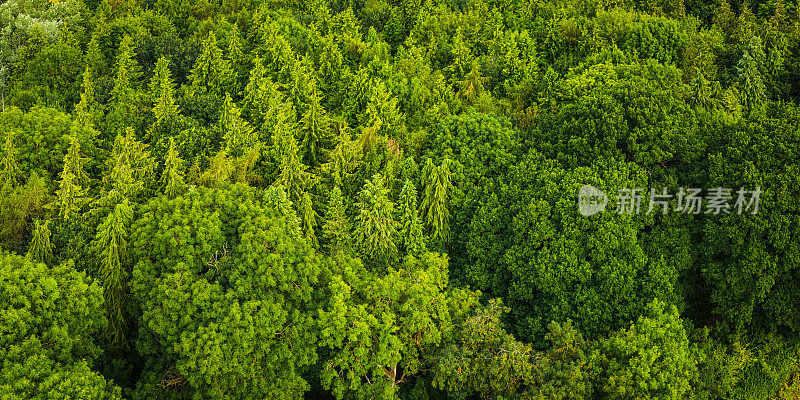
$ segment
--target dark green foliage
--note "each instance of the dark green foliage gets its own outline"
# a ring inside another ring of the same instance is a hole
[[[606,399],[610,398],[787,399],[800,397],[800,228],[800,104],[800,7],[785,0],[756,1],[638,0],[625,1],[397,0],[310,1],[284,0],[8,0],[0,3],[0,290],[0,339],[25,334],[0,347],[0,398],[257,399]],[[705,197],[699,213],[679,211],[679,200],[693,187]],[[625,189],[641,189],[640,213],[624,213],[619,207]],[[650,210],[650,191],[672,195],[667,205]],[[711,209],[713,196],[730,190],[729,208]],[[760,195],[758,212],[735,203],[743,196]],[[577,201],[589,184],[607,195]],[[75,314],[69,324],[40,319],[61,313]],[[599,199],[606,209],[585,217],[584,207]]]

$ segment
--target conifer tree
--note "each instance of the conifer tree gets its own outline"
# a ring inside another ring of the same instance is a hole
[[[59,187],[56,191],[56,202],[55,206],[58,210],[58,217],[68,221],[74,219],[78,214],[85,201],[85,190],[75,182],[76,176],[70,172],[64,171],[61,176]]]
[[[275,85],[267,74],[267,71],[259,57],[253,59],[253,67],[250,71],[250,75],[249,80],[244,90],[243,108],[243,113],[246,118],[253,123],[256,128],[260,130],[265,121],[269,119],[268,115],[271,109],[275,109],[270,106],[283,100],[283,94],[278,91]]]
[[[150,97],[153,102],[153,112],[157,121],[170,117],[174,117],[178,112],[178,107],[175,101],[175,91],[174,84],[171,72],[169,68],[169,60],[163,56],[158,59],[156,64],[154,74],[151,79],[150,84]]]
[[[25,257],[31,261],[49,264],[52,260],[53,245],[50,240],[51,232],[49,229],[49,220],[41,221],[36,219],[32,234],[32,239]]]
[[[482,76],[478,63],[473,61],[469,72],[465,75],[463,80],[457,82],[459,89],[459,94],[467,100],[469,104],[474,104],[476,100],[485,90],[484,84],[488,82],[489,78]]]
[[[17,162],[17,150],[13,142],[14,132],[10,131],[7,131],[0,161],[0,183],[13,187],[17,184],[21,171]]]
[[[220,150],[209,160],[210,164],[208,168],[203,172],[200,178],[200,182],[205,186],[211,188],[217,188],[229,184],[235,171],[235,164],[228,156],[228,152],[226,148]]]
[[[216,37],[213,32],[210,32],[208,38],[203,42],[202,51],[190,73],[189,77],[190,85],[190,96],[207,93],[222,97],[226,93],[235,92],[234,87],[236,79],[236,75],[228,60],[223,58],[222,51],[217,45]]]
[[[417,193],[416,189],[411,181],[407,179],[400,193],[399,200],[399,242],[402,243],[407,253],[416,255],[422,253],[425,249],[422,222],[418,216],[417,203]]]
[[[146,145],[136,140],[132,128],[127,128],[125,134],[118,134],[113,145],[110,161],[110,174],[106,177],[106,181],[108,189],[125,198],[132,198],[138,194],[152,178],[155,165]]]
[[[89,182],[89,177],[84,168],[85,158],[80,155],[80,144],[75,136],[72,136],[70,146],[67,153],[64,158],[62,171],[60,175],[59,186],[56,192],[56,200],[54,206],[58,209],[59,217],[67,221],[75,218],[83,205],[85,201],[86,189]]]
[[[378,131],[383,134],[392,136],[397,135],[399,129],[402,124],[402,116],[398,109],[397,101],[386,88],[382,81],[378,81],[372,85],[370,96],[366,108],[366,121],[368,125],[377,127]]]
[[[223,133],[224,145],[229,154],[237,158],[248,151],[247,150],[255,146],[257,141],[253,129],[248,122],[241,117],[241,112],[232,99],[230,95],[226,93],[225,102],[219,124],[219,128]]]
[[[302,229],[304,237],[315,246],[318,246],[318,241],[314,230],[318,225],[318,214],[314,211],[311,196],[308,192],[304,192],[300,209],[300,211],[302,222]]]
[[[450,192],[452,188],[451,177],[451,173],[449,167],[449,160],[446,159],[437,167],[430,158],[423,170],[422,177],[424,185],[424,193],[421,207],[425,222],[433,239],[438,240],[446,240],[449,236],[449,220],[450,216],[448,205]]]
[[[262,34],[263,40],[267,45],[263,53],[263,61],[269,75],[277,82],[289,82],[291,77],[291,72],[298,60],[289,42],[282,33],[280,28],[277,23],[272,22],[267,24],[261,29],[265,30]]]
[[[764,59],[765,58],[762,44],[760,38],[753,36],[750,41],[748,47],[737,64],[738,77],[742,96],[742,103],[748,110],[755,111],[762,109],[766,96],[766,90],[763,79]]]
[[[114,343],[121,344],[127,335],[127,317],[126,313],[128,264],[128,244],[127,240],[129,227],[133,217],[133,212],[126,199],[118,204],[99,226],[93,246],[98,262],[98,277],[104,289],[105,305],[108,319],[110,323],[110,330]]]
[[[329,162],[322,166],[322,170],[331,176],[334,185],[346,188],[357,166],[360,155],[357,141],[351,140],[349,129],[343,122],[338,128],[338,134],[335,140],[336,143],[334,149],[330,151],[328,156]]]
[[[170,138],[169,143],[169,147],[165,161],[164,169],[162,173],[161,182],[164,192],[169,198],[174,198],[180,194],[181,194],[186,185],[184,179],[182,170],[184,162],[179,156],[175,144],[174,138]]]
[[[300,227],[299,220],[294,209],[293,203],[289,198],[283,185],[278,184],[267,187],[264,198],[266,204],[276,209],[280,214],[284,216],[299,229]]]
[[[246,183],[252,186],[261,186],[264,180],[262,175],[258,173],[254,173],[253,169],[262,156],[262,150],[263,146],[261,142],[256,141],[254,145],[244,151],[245,152],[235,160],[235,179],[237,182]]]
[[[247,61],[242,46],[241,39],[239,33],[238,25],[234,25],[229,38],[227,52],[228,58],[232,65],[231,65],[236,77],[236,88],[234,89],[234,93],[238,93],[241,88],[240,83],[244,81],[247,77]]]
[[[104,73],[107,73],[108,65],[106,60],[100,48],[100,35],[97,31],[92,37],[87,46],[86,53],[84,59],[86,64],[86,68],[91,72],[92,77],[97,77]]]
[[[92,71],[88,65],[84,70],[82,87],[84,88],[79,101],[75,108],[76,121],[82,126],[93,127],[99,114],[99,110],[100,106],[96,99]]]
[[[307,165],[314,166],[318,165],[321,161],[322,156],[321,152],[328,142],[331,122],[324,107],[321,105],[321,96],[316,90],[309,95],[308,103],[305,111],[299,123],[300,131],[302,135],[302,141],[301,145],[304,161]]]
[[[311,176],[307,170],[307,166],[301,162],[299,151],[299,147],[293,132],[293,126],[284,121],[280,121],[275,127],[275,132],[273,138],[273,145],[276,152],[275,157],[278,163],[279,171],[279,175],[275,183],[283,185],[290,199],[296,203],[300,203],[303,193],[310,182]]]
[[[331,192],[325,215],[325,222],[322,228],[323,232],[323,238],[327,243],[327,247],[330,253],[335,253],[349,248],[351,241],[351,228],[349,220],[346,214],[346,208],[345,199],[339,187],[335,186]]]
[[[355,237],[358,245],[364,255],[380,260],[386,261],[397,253],[397,232],[398,224],[393,218],[395,205],[388,197],[388,190],[385,186],[384,178],[380,174],[376,174],[369,180],[365,184],[359,195],[359,201],[357,205],[359,213],[356,219]]]
[[[84,186],[88,186],[90,179],[85,170],[85,164],[87,159],[81,155],[81,145],[78,138],[73,134],[70,138],[70,146],[63,160],[64,166],[63,171],[73,174],[78,185]]]
[[[118,49],[114,75],[114,86],[111,92],[110,106],[110,110],[107,121],[110,132],[118,132],[126,127],[134,125],[138,114],[137,110],[139,99],[139,95],[135,87],[141,74],[137,63],[134,59],[135,53],[133,49],[133,39],[126,35],[122,40]]]

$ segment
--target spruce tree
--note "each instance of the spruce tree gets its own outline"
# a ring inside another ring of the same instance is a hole
[[[43,222],[37,219],[32,233],[32,239],[26,254],[26,259],[37,262],[48,264],[52,261],[53,252],[53,245],[50,240],[51,232],[49,229],[49,219]]]
[[[742,97],[742,104],[753,113],[763,109],[764,102],[766,101],[766,90],[763,77],[764,63],[765,59],[762,42],[757,36],[753,36],[750,41],[748,47],[739,61],[736,66]]]
[[[247,78],[247,61],[242,46],[238,26],[234,25],[229,38],[227,52],[227,56],[231,63],[231,65],[236,77],[236,85],[234,93],[238,93],[241,88],[240,84]]]
[[[275,157],[277,161],[279,170],[279,174],[275,184],[279,184],[283,186],[292,201],[296,203],[300,203],[304,192],[310,183],[311,175],[307,170],[308,167],[302,163],[299,153],[299,147],[293,132],[293,125],[281,120],[275,127],[275,132],[273,138],[273,146],[275,150]]]
[[[359,194],[359,201],[357,205],[359,212],[356,218],[355,238],[360,249],[363,254],[376,260],[387,261],[397,254],[397,232],[398,224],[394,219],[394,204],[388,197],[388,190],[385,185],[384,179],[379,173],[368,180]]]
[[[114,75],[114,86],[111,92],[111,98],[109,103],[110,109],[107,122],[109,131],[113,133],[119,132],[126,127],[134,126],[138,113],[139,94],[135,87],[141,74],[137,63],[134,59],[135,53],[133,49],[133,39],[126,35],[122,40],[118,49]]]
[[[108,319],[110,323],[110,330],[114,343],[121,344],[127,335],[127,315],[126,311],[128,266],[128,258],[129,252],[127,239],[129,227],[133,217],[133,212],[127,200],[118,204],[99,226],[93,246],[98,262],[98,277],[104,290],[105,304]]]
[[[190,86],[189,95],[194,96],[207,93],[219,96],[221,98],[226,93],[235,93],[236,74],[232,68],[229,61],[223,57],[222,51],[217,45],[216,37],[213,32],[210,32],[208,38],[203,42],[201,54],[198,57],[189,75]]]
[[[321,105],[321,96],[316,90],[309,95],[308,103],[305,111],[299,123],[299,126],[302,137],[301,147],[304,161],[307,165],[314,166],[318,165],[321,161],[323,149],[329,140],[330,127],[331,122],[324,107]]]
[[[146,145],[136,140],[132,129],[127,127],[125,135],[118,134],[114,143],[110,160],[110,172],[106,179],[107,189],[125,198],[131,198],[135,196],[151,182],[155,166],[154,161],[150,155]]]
[[[294,204],[289,198],[283,185],[277,184],[279,185],[273,185],[267,188],[265,192],[264,199],[265,203],[275,209],[299,230],[300,226],[300,223],[293,205]]]
[[[317,238],[314,230],[318,225],[318,214],[314,211],[311,196],[307,191],[303,195],[302,202],[300,208],[300,212],[302,223],[302,230],[305,238],[316,247],[318,244]]]
[[[230,184],[232,176],[235,172],[235,163],[228,156],[228,152],[226,148],[221,148],[209,161],[209,166],[202,174],[200,178],[200,183],[205,186],[211,188],[218,188]]]
[[[407,253],[417,255],[421,253],[425,250],[422,221],[419,219],[417,208],[417,193],[416,189],[411,181],[407,179],[400,193],[399,200],[399,231],[400,243],[402,243],[404,248]]]
[[[424,193],[421,207],[425,222],[428,227],[432,239],[439,240],[446,240],[449,236],[449,221],[450,215],[448,207],[449,196],[452,189],[451,174],[449,167],[449,160],[446,159],[437,167],[430,158],[423,170],[422,176],[424,185]]]
[[[335,147],[330,152],[328,156],[328,162],[322,166],[322,170],[331,177],[334,185],[345,188],[346,191],[357,167],[360,156],[360,150],[357,142],[352,140],[349,129],[345,123],[340,123],[338,129],[338,133],[335,139]]]
[[[17,151],[13,139],[15,134],[11,131],[7,131],[0,161],[0,183],[14,187],[18,182],[21,171],[18,165],[17,156]]]
[[[58,210],[59,217],[67,221],[74,219],[77,216],[86,200],[86,189],[89,183],[89,177],[84,168],[85,158],[80,155],[80,144],[75,136],[72,136],[70,146],[68,151],[64,158],[63,167],[59,181],[59,186],[56,192],[56,200],[54,205]]]
[[[169,117],[174,117],[178,112],[178,107],[175,101],[175,91],[174,84],[171,72],[169,68],[169,60],[163,56],[158,59],[156,64],[154,74],[151,79],[150,84],[150,97],[153,103],[153,112],[157,121],[163,120]]]
[[[326,241],[328,250],[332,254],[349,248],[352,242],[351,234],[351,225],[346,214],[346,208],[345,199],[339,187],[335,186],[331,192],[327,207],[325,214],[325,222],[322,228],[323,239]]]
[[[56,191],[56,202],[55,206],[58,210],[58,217],[68,221],[73,219],[77,216],[85,202],[86,191],[81,186],[77,184],[75,175],[70,172],[66,171],[62,173],[58,188]]]
[[[169,143],[169,147],[165,161],[164,167],[161,178],[161,183],[164,193],[170,198],[174,198],[181,194],[186,186],[183,175],[183,170],[182,170],[184,162],[179,156],[175,144],[174,138],[170,138]]]
[[[70,146],[63,160],[64,166],[63,171],[71,173],[75,176],[76,183],[82,186],[88,186],[90,179],[85,170],[85,164],[87,160],[86,158],[81,156],[81,145],[78,138],[73,135],[70,138]]]
[[[257,139],[253,130],[249,123],[241,117],[241,112],[232,99],[230,95],[226,93],[225,102],[219,124],[219,128],[223,134],[224,145],[229,154],[235,157],[239,157],[257,144]]]
[[[270,118],[270,113],[276,111],[274,105],[283,102],[283,94],[277,90],[277,87],[270,78],[260,58],[256,57],[253,61],[253,67],[250,71],[250,75],[249,80],[244,90],[244,96],[242,110],[244,117],[252,123],[257,130],[263,131],[262,125]]]
[[[98,116],[100,113],[100,106],[96,99],[92,71],[88,65],[87,66],[84,71],[82,84],[83,90],[79,102],[75,108],[76,121],[82,126],[90,127],[94,127]]]

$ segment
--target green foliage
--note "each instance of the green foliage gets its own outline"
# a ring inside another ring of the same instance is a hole
[[[351,227],[347,213],[347,205],[341,191],[337,185],[331,192],[324,217],[326,221],[322,227],[324,240],[327,242],[327,247],[330,253],[334,253],[348,249],[352,246]]]
[[[226,93],[224,105],[220,119],[219,127],[223,134],[224,145],[228,153],[234,156],[239,156],[257,144],[257,139],[249,123],[241,118],[241,111],[232,100],[230,94]]]
[[[484,398],[507,397],[520,396],[534,373],[535,365],[531,346],[519,342],[503,329],[500,320],[502,313],[508,311],[498,299],[492,299],[487,306],[477,310],[458,327],[453,341],[443,348],[434,370],[434,384],[450,393],[457,398],[464,398],[477,394]]]
[[[62,169],[61,162],[69,146],[73,128],[73,121],[69,115],[52,108],[36,106],[26,113],[15,107],[7,107],[4,112],[0,114],[0,129],[3,133],[3,152],[1,160],[10,160],[8,146],[9,141],[13,144],[14,156],[18,168],[16,177],[23,182],[34,171],[53,180]],[[79,137],[82,144],[88,146],[91,139],[83,131]],[[1,161],[5,166],[7,161]]]
[[[254,190],[240,184],[226,189],[208,189],[199,187],[171,200],[162,196],[143,206],[133,227],[130,242],[136,264],[133,269],[131,288],[136,304],[140,330],[136,347],[152,361],[139,386],[140,396],[150,396],[158,391],[161,378],[166,373],[178,377],[175,382],[184,382],[187,395],[219,398],[264,397],[287,399],[299,397],[309,386],[301,375],[316,361],[317,329],[314,312],[323,301],[316,289],[322,272],[319,260],[311,247],[302,237],[298,226],[272,206],[265,205]]]
[[[50,240],[51,233],[48,226],[50,221],[49,220],[42,222],[36,219],[33,231],[32,238],[27,252],[25,257],[29,260],[38,263],[42,263],[49,264],[53,259],[53,245]]]
[[[307,192],[303,194],[302,201],[300,205],[300,212],[302,224],[302,229],[304,237],[308,242],[313,244],[316,248],[318,244],[317,238],[315,233],[315,229],[318,225],[317,219],[318,215],[314,209],[310,194]]]
[[[111,155],[108,161],[109,173],[106,177],[106,187],[110,197],[119,196],[130,199],[134,198],[141,193],[152,179],[155,166],[146,145],[135,138],[133,131],[129,126],[123,134],[118,134],[115,139]]]
[[[385,180],[381,175],[377,174],[367,181],[359,194],[359,201],[356,205],[358,212],[355,221],[355,240],[362,254],[368,257],[386,262],[397,254],[397,235],[398,223],[394,218],[395,213],[394,209],[395,205],[388,197],[388,190],[385,185]]]
[[[120,344],[124,341],[128,332],[128,319],[126,312],[128,297],[127,281],[130,267],[128,236],[133,216],[133,211],[126,200],[121,203],[117,204],[113,211],[108,215],[98,228],[96,237],[93,245],[98,261],[98,279],[104,290],[106,313],[110,326],[111,334],[115,343]]]
[[[275,128],[272,141],[275,148],[275,157],[278,162],[279,175],[275,183],[284,187],[292,201],[299,203],[303,197],[303,193],[311,182],[312,175],[307,170],[308,167],[302,161],[300,155],[300,150],[296,139],[294,133],[293,125],[281,120]]]
[[[172,74],[169,68],[169,60],[163,56],[158,59],[154,72],[150,82],[150,96],[153,103],[153,112],[157,121],[177,115],[178,111],[178,107],[175,101],[175,91]]]
[[[426,369],[434,362],[431,355],[450,335],[454,327],[477,302],[476,294],[457,289],[447,290],[447,258],[435,253],[426,253],[417,258],[408,255],[397,269],[390,268],[385,275],[374,275],[366,271],[358,261],[347,258],[338,261],[341,276],[336,275],[330,284],[331,307],[320,312],[321,341],[331,349],[331,358],[325,361],[321,381],[339,400],[344,397],[394,399],[402,386]]]
[[[49,267],[12,254],[1,254],[0,259],[0,282],[4,282],[0,290],[0,325],[7,329],[0,330],[0,361],[0,389],[6,397],[14,399],[42,399],[63,398],[86,399],[121,399],[121,389],[90,368],[101,351],[93,339],[105,328],[106,322],[102,312],[102,289],[82,272],[77,272],[71,263]]]
[[[133,37],[125,35],[122,40],[117,51],[116,58],[113,88],[110,93],[109,110],[107,117],[107,130],[112,133],[120,133],[128,127],[138,128],[137,122],[142,94],[137,89],[137,83],[142,73],[135,59],[135,53],[133,47]]]
[[[202,46],[202,50],[195,63],[188,78],[190,82],[189,93],[190,97],[206,93],[221,97],[224,97],[225,93],[236,93],[233,89],[236,77],[235,72],[232,68],[229,60],[223,58],[222,51],[217,45],[217,39],[212,31],[203,42]]]
[[[449,208],[449,197],[452,190],[451,175],[449,167],[450,160],[446,159],[438,166],[434,165],[431,159],[428,159],[427,163],[422,172],[423,182],[425,186],[421,206],[422,212],[432,238],[436,240],[446,241],[450,236],[449,223],[450,215]]]
[[[175,147],[175,143],[174,138],[170,138],[170,144],[164,164],[161,179],[161,183],[163,186],[164,193],[170,198],[174,198],[178,195],[181,194],[186,185],[184,180],[183,171],[183,165],[184,161],[180,158]]]
[[[16,186],[21,171],[17,162],[17,150],[14,144],[14,133],[10,131],[6,133],[2,153],[2,157],[0,160],[0,181],[2,181],[4,185]]]
[[[638,318],[637,322],[626,329],[614,333],[600,344],[602,354],[598,362],[604,378],[600,387],[608,398],[621,399],[680,399],[690,388],[690,384],[697,376],[697,363],[696,348],[690,343],[675,306],[666,308],[663,302],[655,300],[648,305],[648,311]]]
[[[398,234],[403,247],[408,254],[418,254],[425,250],[425,244],[423,234],[423,226],[417,210],[417,193],[413,183],[407,179],[404,185],[400,192],[399,199],[399,222]]]
[[[32,173],[28,178],[24,185],[19,185],[15,188],[5,183],[0,189],[0,244],[5,251],[16,251],[20,253],[24,252],[23,244],[31,221],[36,218],[45,218],[45,206],[50,202],[51,198],[49,193],[47,180],[36,173]]]
[[[0,245],[3,263],[0,293],[17,302],[0,310],[0,319],[57,296],[27,316],[0,324],[0,341],[40,317],[68,311],[86,320],[87,328],[42,322],[49,338],[0,344],[0,398],[128,398],[135,399],[380,398],[390,399],[791,398],[800,392],[797,340],[800,257],[798,206],[800,130],[800,18],[797,5],[783,0],[744,2],[681,0],[592,1],[428,0],[300,1],[206,0],[10,0],[0,3]],[[732,189],[729,213],[678,213],[677,188]],[[587,184],[607,194],[607,209],[588,218],[577,211],[575,196]],[[61,278],[6,279],[21,269],[35,276],[89,275],[92,295]],[[614,209],[624,188],[643,188],[639,214]],[[665,213],[649,211],[649,190],[674,194]],[[737,212],[736,197],[759,190],[759,212]],[[70,355],[71,339],[92,350]]]

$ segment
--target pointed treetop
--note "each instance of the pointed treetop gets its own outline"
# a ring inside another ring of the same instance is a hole
[[[13,142],[14,132],[7,130],[0,160],[0,184],[4,185],[9,183],[12,187],[17,184],[21,171],[17,163],[17,150]]]
[[[151,78],[150,87],[151,98],[153,102],[153,112],[157,120],[161,120],[167,117],[177,115],[178,111],[178,107],[175,101],[175,89],[172,74],[169,68],[169,60],[163,56],[157,60],[153,77]]]
[[[407,253],[417,255],[425,251],[425,247],[422,222],[418,215],[417,206],[417,193],[416,189],[411,181],[407,179],[400,193],[398,201],[399,205],[399,234],[401,241]]]
[[[359,195],[358,207],[360,212],[356,219],[356,239],[363,254],[378,259],[386,261],[397,253],[396,243],[398,223],[393,219],[395,204],[389,200],[384,178],[380,174],[376,174],[369,180],[365,184]]]
[[[335,186],[331,192],[327,207],[325,214],[325,222],[323,226],[323,238],[327,243],[327,247],[330,253],[334,253],[349,247],[351,243],[351,226],[346,213],[347,208],[343,194],[339,187]]]
[[[53,253],[53,245],[50,240],[51,232],[49,229],[49,220],[41,221],[36,219],[32,235],[32,239],[25,257],[32,261],[48,264],[52,261]]]
[[[316,235],[314,231],[318,224],[318,216],[316,212],[313,208],[313,204],[311,196],[307,191],[303,195],[300,211],[302,222],[302,230],[305,238],[316,247],[318,243]]]
[[[161,182],[165,194],[170,198],[174,198],[181,194],[186,186],[183,175],[183,170],[182,170],[184,162],[179,156],[175,144],[175,140],[171,137],[169,140],[169,147],[165,161],[164,169],[162,173]]]
[[[92,75],[92,71],[88,64],[84,71],[82,84],[83,90],[79,103],[76,105],[75,110],[76,121],[83,126],[93,127],[95,122],[95,117],[100,106],[95,97],[94,84]]]
[[[241,117],[241,112],[232,99],[230,94],[226,93],[224,106],[222,112],[219,124],[219,128],[223,132],[224,146],[230,154],[237,157],[242,155],[249,149],[256,145],[257,139],[252,128],[248,122]]]
[[[194,96],[201,93],[208,93],[222,96],[226,93],[234,92],[234,86],[236,82],[236,75],[228,60],[223,57],[222,51],[217,45],[216,37],[214,32],[209,32],[208,38],[203,42],[202,51],[190,73],[189,80],[191,82],[190,89],[190,95]]]

